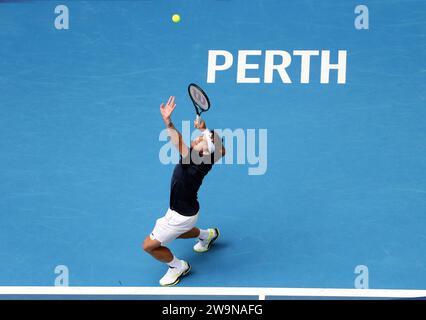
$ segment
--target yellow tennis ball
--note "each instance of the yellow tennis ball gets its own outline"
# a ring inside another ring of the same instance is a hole
[[[181,18],[179,14],[175,14],[172,16],[172,20],[175,24],[176,23],[180,22]]]

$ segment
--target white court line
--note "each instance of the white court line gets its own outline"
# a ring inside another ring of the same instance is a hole
[[[349,289],[315,288],[272,288],[250,287],[67,287],[53,286],[49,287],[37,286],[28,287],[24,286],[0,286],[0,295],[30,295],[128,295],[130,296],[135,295],[175,295],[226,296],[257,296],[261,299],[266,296],[317,297],[343,297],[366,298],[411,298],[426,297],[426,290],[409,290],[387,289]]]

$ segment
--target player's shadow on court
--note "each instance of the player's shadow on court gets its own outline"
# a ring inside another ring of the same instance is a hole
[[[191,249],[187,249],[182,252],[182,258],[190,263],[193,267],[190,273],[197,273],[197,269],[204,267],[208,268],[209,264],[211,267],[211,262],[217,260],[217,255],[222,253],[221,252],[229,247],[228,243],[222,239],[222,240],[215,243],[209,251],[202,253],[197,253]]]

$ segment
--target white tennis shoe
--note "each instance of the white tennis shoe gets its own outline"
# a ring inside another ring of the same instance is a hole
[[[181,260],[181,265],[182,266],[173,268],[174,267],[169,267],[169,268],[166,274],[161,278],[159,282],[161,286],[173,286],[179,283],[180,279],[186,275],[190,272],[191,268],[190,264],[183,260]]]
[[[201,253],[208,251],[217,239],[219,237],[220,233],[218,228],[210,228],[209,230],[208,228],[209,234],[209,236],[205,239],[201,240],[201,239],[193,246],[194,251]]]

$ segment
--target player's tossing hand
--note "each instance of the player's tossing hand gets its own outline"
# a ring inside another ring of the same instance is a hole
[[[167,124],[170,122],[170,118],[172,113],[176,106],[175,101],[174,103],[175,98],[174,96],[170,96],[165,106],[163,102],[160,106],[160,112],[165,123]]]

